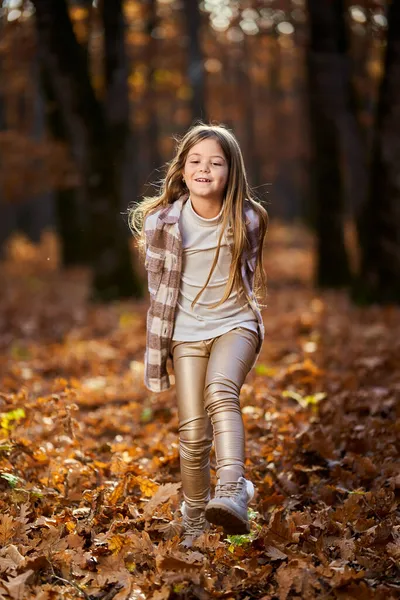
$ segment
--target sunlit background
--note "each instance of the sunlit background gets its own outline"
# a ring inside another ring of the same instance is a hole
[[[379,166],[379,157],[374,147],[381,83],[385,78],[385,58],[388,36],[389,3],[383,0],[365,0],[356,5],[347,0],[335,2],[308,0],[185,0],[115,0],[63,0],[55,5],[41,0],[3,0],[0,4],[0,254],[7,255],[16,237],[32,250],[45,237],[60,249],[62,266],[90,264],[90,253],[97,255],[113,245],[111,238],[129,237],[126,208],[144,195],[152,194],[165,172],[164,166],[173,156],[176,138],[197,120],[225,124],[234,131],[242,147],[250,183],[256,197],[267,206],[273,226],[305,226],[332,247],[347,245],[348,259],[340,249],[335,257],[330,249],[329,268],[346,261],[354,272],[360,267],[360,216],[373,189],[374,163]],[[334,223],[329,241],[320,216],[322,205]],[[333,284],[347,283],[348,265]],[[98,215],[102,195],[108,208]]]
[[[285,218],[302,216],[308,192],[309,138],[305,57],[308,35],[307,13],[304,0],[266,0],[262,1],[208,0],[199,4],[201,13],[200,35],[203,54],[206,120],[222,122],[232,127],[241,142],[251,182],[258,194],[269,202],[271,214]],[[193,120],[191,79],[200,65],[189,61],[188,51],[191,32],[186,16],[191,4],[176,0],[128,1],[123,4],[126,23],[126,46],[129,57],[129,97],[131,105],[130,118],[136,149],[135,161],[131,166],[138,176],[126,184],[123,203],[133,199],[141,192],[144,184],[162,176],[156,169],[172,156],[174,142],[171,136],[184,132]],[[35,204],[43,219],[40,225],[45,226],[51,217],[51,206],[46,211],[42,203],[52,204],[49,197],[59,185],[70,185],[74,180],[64,149],[50,140],[46,120],[46,102],[39,81],[38,53],[35,38],[33,4],[17,0],[3,0],[1,12],[1,40],[0,139],[2,153],[0,199],[3,214],[9,202],[28,202],[35,196]],[[367,131],[371,124],[377,84],[381,74],[383,45],[386,22],[383,1],[348,5],[347,18],[350,32],[354,82],[357,90],[359,118]],[[70,8],[76,34],[80,42],[88,47],[92,85],[99,97],[104,93],[103,60],[103,33],[96,2],[70,1]]]

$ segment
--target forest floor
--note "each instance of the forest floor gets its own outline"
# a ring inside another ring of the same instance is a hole
[[[88,303],[89,274],[84,270],[61,271],[57,267],[56,242],[49,236],[38,249],[17,238],[10,246],[9,256],[0,266],[1,289],[0,308],[0,599],[162,600],[192,598],[254,599],[394,599],[400,597],[400,315],[399,307],[354,307],[344,292],[317,292],[312,288],[313,240],[299,228],[272,227],[264,258],[269,281],[268,307],[263,311],[266,335],[260,358],[240,391],[246,431],[247,475],[258,489],[251,507],[252,527],[250,535],[225,537],[218,527],[200,537],[192,548],[183,548],[176,526],[182,494],[179,471],[177,420],[174,386],[161,394],[152,394],[143,386],[143,362],[147,300],[95,305]]]

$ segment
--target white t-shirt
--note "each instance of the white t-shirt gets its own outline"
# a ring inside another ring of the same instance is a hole
[[[206,288],[192,309],[191,303],[198,293],[203,287],[208,277],[215,254],[221,229],[222,207],[218,216],[207,220],[196,213],[189,197],[182,209],[179,225],[182,238],[183,259],[179,294],[175,316],[175,321],[172,340],[181,341],[195,341],[209,339],[223,334],[238,326],[258,332],[257,319],[245,296],[244,291],[239,294],[233,289],[228,299],[221,305],[216,308],[211,309],[207,307],[222,299],[228,280],[231,261],[231,250],[225,234],[222,240],[217,264]]]

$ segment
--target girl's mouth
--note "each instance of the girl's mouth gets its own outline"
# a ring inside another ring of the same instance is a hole
[[[211,182],[211,180],[204,178],[199,178],[195,179],[196,182],[200,182],[209,183]]]

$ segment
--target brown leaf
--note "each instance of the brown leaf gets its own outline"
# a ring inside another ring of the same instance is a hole
[[[111,555],[113,556],[100,557],[97,569],[97,581],[100,586],[104,585],[108,582],[118,582],[122,583],[127,580],[129,580],[131,576],[127,570],[122,555]]]
[[[4,558],[0,557],[0,573],[6,573],[10,571],[15,571],[16,569],[16,563],[10,557],[6,557]]]
[[[168,484],[161,485],[157,491],[154,495],[146,505],[143,512],[143,516],[147,519],[152,515],[154,511],[157,507],[171,498],[177,494],[181,486],[181,483],[166,483]]]
[[[4,580],[3,584],[7,589],[9,594],[13,600],[22,600],[25,591],[26,583],[34,574],[34,570],[29,570],[13,578],[9,578],[7,582]]]
[[[294,541],[294,535],[296,530],[296,526],[291,518],[284,518],[281,510],[277,509],[273,514],[267,531],[266,540],[275,542],[281,545],[286,545]]]
[[[120,482],[118,484],[110,495],[108,499],[109,504],[115,506],[120,499],[123,495],[125,490],[126,484],[126,482],[125,478]]]
[[[15,529],[15,525],[14,520],[12,516],[8,514],[0,515],[0,543],[2,546],[6,545],[7,541],[13,537]]]
[[[7,548],[7,552],[6,556],[14,562],[16,568],[18,568],[25,563],[26,559],[25,558],[19,551],[17,547],[13,544],[12,544]]]
[[[185,560],[180,557],[178,557],[171,555],[157,556],[157,567],[159,571],[200,572],[203,568],[203,564],[196,562],[199,560],[198,555],[204,560],[204,556],[199,553],[192,553],[197,556],[194,558]]]
[[[266,554],[272,561],[279,560],[283,560],[289,557],[288,556],[288,555],[282,552],[277,548],[273,546],[268,546],[264,549]]]
[[[286,565],[282,565],[278,570],[276,577],[278,585],[279,600],[286,600],[293,586],[295,590],[298,593],[302,592],[304,588],[308,583],[311,574],[308,562],[298,559],[293,559]]]
[[[366,571],[362,570],[358,572],[354,570],[345,565],[341,571],[336,571],[332,579],[332,587],[341,587],[346,585],[351,582],[356,580],[363,579],[366,575]]]
[[[171,592],[170,590],[170,586],[166,585],[163,585],[160,589],[155,591],[152,596],[150,600],[168,600],[170,596]]]
[[[353,539],[340,539],[342,540],[338,540],[337,544],[340,549],[342,558],[347,561],[351,561],[354,559],[355,553],[355,543]]]

